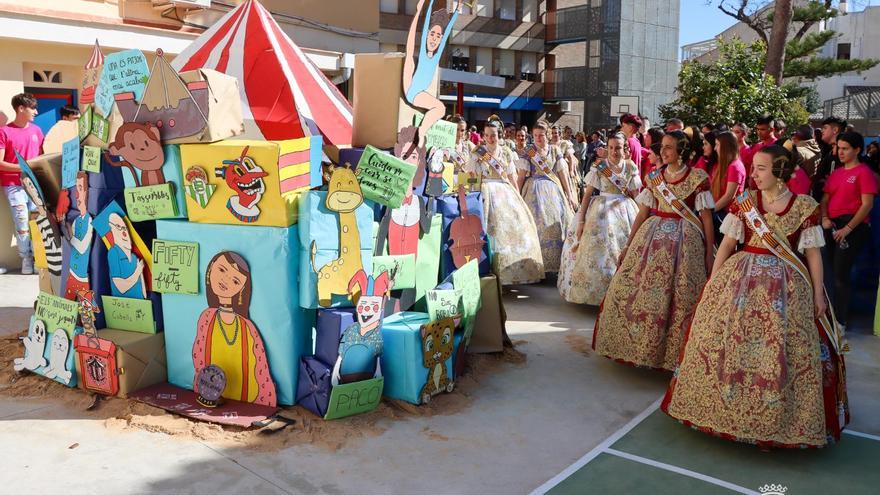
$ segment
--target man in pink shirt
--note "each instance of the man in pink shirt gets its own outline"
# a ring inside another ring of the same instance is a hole
[[[775,133],[774,120],[773,116],[764,116],[757,120],[755,128],[759,141],[748,148],[742,150],[741,157],[746,169],[747,178],[751,176],[752,161],[755,154],[763,148],[770,145],[775,144],[778,138]]]
[[[37,101],[31,93],[22,93],[12,97],[12,106],[15,112],[15,119],[0,128],[0,185],[3,189],[12,214],[18,252],[22,260],[21,273],[29,275],[34,273],[33,253],[29,233],[29,213],[34,207],[21,184],[21,169],[15,155],[16,151],[26,160],[38,156],[42,153],[43,133],[33,121],[37,113]],[[6,273],[6,268],[0,267],[0,273]]]

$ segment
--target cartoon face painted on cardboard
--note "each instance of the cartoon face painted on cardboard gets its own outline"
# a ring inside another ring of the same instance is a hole
[[[250,147],[245,146],[239,158],[232,160],[224,160],[222,166],[215,168],[215,175],[224,179],[227,185],[235,195],[230,198],[227,203],[227,209],[239,220],[246,223],[251,223],[258,219],[260,212],[258,204],[265,192],[266,188],[263,178],[269,175],[250,157],[246,155]]]
[[[117,131],[114,142],[110,144],[109,151],[112,155],[123,158],[121,162],[110,162],[115,165],[128,168],[134,177],[135,183],[139,186],[158,185],[166,182],[162,170],[165,160],[165,156],[160,137],[159,129],[155,125],[129,122],[122,125]],[[140,180],[137,173],[134,169],[140,170]]]

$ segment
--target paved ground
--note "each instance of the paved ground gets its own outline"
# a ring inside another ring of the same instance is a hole
[[[619,366],[588,351],[596,310],[560,303],[554,286],[527,287],[506,296],[510,334],[528,356],[525,366],[507,365],[482,381],[469,406],[457,414],[383,422],[387,430],[378,436],[352,442],[335,453],[306,445],[266,453],[141,431],[123,433],[106,429],[103,422],[86,419],[80,412],[44,402],[0,400],[0,493],[286,493],[290,494],[391,493],[483,493],[522,494],[554,488],[559,493],[672,493],[711,493],[730,490],[697,478],[616,455],[612,451],[656,461],[723,480],[732,472],[740,472],[727,482],[755,491],[763,483],[787,483],[797,488],[787,494],[859,491],[866,479],[875,484],[876,473],[860,477],[880,452],[868,439],[848,437],[838,446],[820,453],[768,454],[695,434],[651,409],[664,391],[669,375]],[[867,335],[852,336],[854,350],[848,362],[854,430],[880,436],[880,358],[880,340]],[[0,299],[28,307],[36,293],[34,277],[14,282],[15,299],[6,299],[11,286],[0,276]],[[827,468],[854,462],[841,476]],[[850,461],[823,463],[829,453]],[[0,331],[8,329],[9,321],[2,312]]]

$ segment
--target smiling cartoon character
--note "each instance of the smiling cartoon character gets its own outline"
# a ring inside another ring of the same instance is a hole
[[[121,162],[118,158],[109,160],[112,165],[129,168],[137,186],[145,186],[162,184],[166,182],[162,169],[165,161],[164,151],[161,142],[159,130],[154,124],[129,122],[122,125],[117,131],[114,142],[109,145],[109,151],[112,156],[121,157]],[[140,170],[140,179],[135,169]]]
[[[350,280],[348,288],[350,297],[354,298],[356,291],[361,293],[357,300],[356,311],[357,321],[346,328],[341,338],[338,357],[334,367],[331,380],[333,384],[346,383],[381,376],[379,361],[383,347],[381,328],[387,291],[390,287],[388,272],[384,272],[374,279],[361,269]]]
[[[215,169],[215,176],[225,179],[227,186],[237,195],[230,197],[227,203],[227,209],[239,220],[246,223],[251,223],[257,220],[261,212],[258,205],[266,189],[263,178],[269,175],[247,155],[249,147],[245,146],[239,158],[232,160],[224,160],[222,166]]]

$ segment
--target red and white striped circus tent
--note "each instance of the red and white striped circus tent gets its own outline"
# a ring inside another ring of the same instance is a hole
[[[174,59],[172,66],[180,72],[202,68],[212,69],[236,77],[239,81],[246,132],[241,138],[275,140],[291,139],[322,134],[325,145],[349,145],[352,137],[352,109],[348,101],[291,39],[281,29],[266,9],[256,0],[248,0],[229,12]]]

